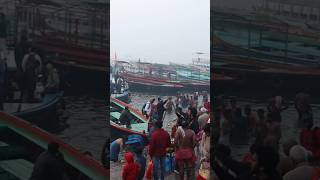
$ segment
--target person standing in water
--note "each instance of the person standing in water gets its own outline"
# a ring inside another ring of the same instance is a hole
[[[179,175],[181,180],[185,179],[184,178],[185,171],[187,171],[187,178],[191,180],[195,179],[194,176],[194,167],[196,159],[196,157],[194,153],[194,148],[196,145],[196,139],[194,131],[188,128],[188,121],[184,120],[182,120],[182,128],[178,128],[180,129],[176,132],[175,141],[175,143],[177,148],[176,153],[175,160],[178,164],[179,170]]]
[[[125,142],[127,139],[127,137],[121,137],[123,138],[119,138],[113,141],[110,145],[110,161],[117,162],[118,162],[119,158],[119,153],[123,150],[125,146]]]
[[[127,105],[125,108],[121,113],[119,120],[121,124],[122,125],[126,125],[127,128],[130,128],[131,124],[132,115],[131,114]]]
[[[165,157],[167,152],[166,149],[170,146],[171,142],[169,133],[165,131],[162,127],[163,127],[163,122],[161,121],[157,121],[156,120],[155,125],[156,130],[152,133],[150,142],[149,147],[149,154],[152,160],[153,164],[153,175],[154,179],[158,180],[158,171],[160,168],[160,180],[164,180],[164,176],[165,172],[164,165]]]

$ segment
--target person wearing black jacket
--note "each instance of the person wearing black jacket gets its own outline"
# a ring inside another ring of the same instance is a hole
[[[163,119],[164,111],[165,113],[166,109],[164,106],[167,102],[168,100],[167,98],[164,102],[161,98],[158,98],[158,102],[157,107],[156,106],[158,116],[158,120],[162,121]]]

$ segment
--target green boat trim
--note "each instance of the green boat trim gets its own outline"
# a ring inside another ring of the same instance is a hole
[[[60,151],[63,155],[66,162],[73,167],[78,170],[92,179],[103,180],[108,179],[109,171],[103,167],[100,163],[93,159],[85,156],[77,150],[71,146],[65,143],[60,139],[37,127],[36,126],[21,119],[3,112],[0,112],[0,126],[5,127],[11,130],[39,146],[43,149],[46,149],[48,144],[53,141],[57,142],[60,146]]]

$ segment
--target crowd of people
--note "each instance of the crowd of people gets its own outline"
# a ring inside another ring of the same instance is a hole
[[[1,40],[1,47],[0,70],[0,110],[3,110],[3,104],[6,99],[11,99],[15,96],[13,94],[16,90],[20,92],[20,99],[24,102],[35,102],[41,100],[41,95],[45,93],[49,93],[58,91],[60,87],[60,78],[57,70],[52,63],[45,59],[45,55],[39,50],[34,48],[32,43],[28,39],[28,34],[26,30],[22,30],[20,40],[15,44],[14,57],[16,67],[13,73],[9,73],[8,64],[8,53],[6,42],[5,40]],[[2,32],[1,39],[6,39],[5,33]]]
[[[203,104],[198,103],[199,94],[195,92],[193,96],[179,94],[176,101],[173,101],[172,96],[165,100],[158,98],[156,103],[155,97],[151,99],[142,107],[142,112],[148,120],[149,124],[148,142],[147,146],[141,146],[131,151],[126,143],[127,137],[120,138],[113,141],[110,146],[110,160],[114,162],[119,162],[119,153],[124,150],[126,153],[124,154],[125,164],[122,173],[122,179],[127,180],[132,180],[147,178],[148,165],[152,164],[152,177],[148,176],[151,179],[164,179],[167,173],[168,160],[174,161],[175,167],[173,167],[171,172],[175,171],[181,180],[185,178],[192,180],[198,178],[209,179],[210,143],[210,104],[206,93],[202,94]],[[163,128],[163,122],[166,113],[176,113],[176,118],[172,124],[171,132]],[[146,151],[148,155],[142,153]],[[200,171],[197,174],[196,169]],[[195,176],[199,173],[199,177]]]
[[[226,99],[222,96],[216,97],[215,106],[212,137],[213,141],[211,149],[213,156],[211,163],[214,173],[214,178],[223,180],[228,179],[269,180],[307,180],[319,179],[320,155],[320,128],[314,124],[313,114],[311,104],[310,95],[305,91],[296,95],[294,105],[298,115],[296,123],[300,133],[298,139],[294,139],[282,136],[281,122],[283,123],[282,113],[289,107],[289,103],[285,101],[283,97],[279,96],[272,97],[265,108],[253,109],[249,104],[243,107],[239,107],[235,98]],[[250,144],[249,152],[243,156],[242,160],[236,159],[231,155],[231,145],[239,145]],[[293,118],[290,123],[295,123]]]

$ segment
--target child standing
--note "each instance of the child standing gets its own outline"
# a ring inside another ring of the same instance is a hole
[[[122,175],[122,180],[137,180],[139,175],[140,169],[140,168],[139,164],[135,163],[134,160],[134,155],[130,152],[129,152],[124,155],[126,162],[126,163],[123,168]]]

